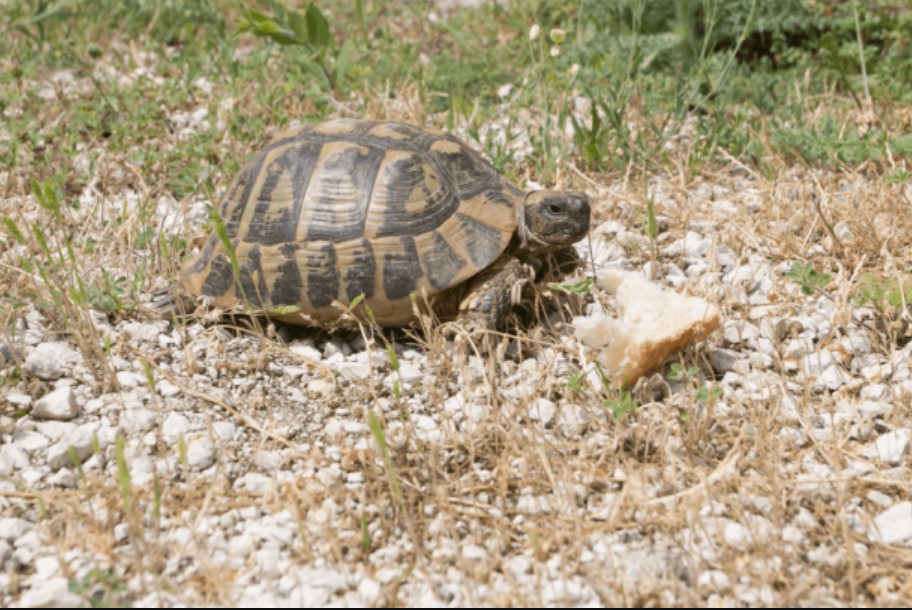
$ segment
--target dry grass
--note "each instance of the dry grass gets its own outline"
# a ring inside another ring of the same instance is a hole
[[[158,384],[168,379],[183,391],[170,399],[153,394],[147,405],[157,414],[152,436],[127,438],[124,456],[108,438],[77,468],[70,488],[9,477],[17,489],[0,491],[0,514],[38,520],[43,546],[58,556],[68,579],[79,582],[94,568],[83,594],[88,601],[233,605],[250,582],[279,580],[257,563],[256,547],[226,547],[238,522],[287,513],[297,533],[282,544],[284,560],[296,568],[330,569],[382,582],[376,605],[416,605],[428,589],[443,603],[498,605],[579,603],[566,591],[554,591],[555,580],[583,582],[604,605],[888,605],[909,603],[912,549],[872,542],[865,533],[873,515],[882,511],[869,492],[877,491],[897,502],[912,498],[908,462],[892,467],[864,457],[861,446],[888,428],[910,428],[909,394],[896,384],[892,414],[881,420],[837,424],[828,437],[816,436],[813,417],[832,414],[841,400],[857,400],[868,383],[858,376],[835,392],[814,392],[779,355],[766,370],[767,387],[725,392],[719,401],[699,402],[697,389],[714,384],[705,354],[724,343],[719,333],[678,357],[702,370],[692,383],[649,378],[632,390],[641,404],[632,416],[614,420],[601,404],[613,396],[597,387],[571,388],[567,374],[585,366],[563,332],[529,328],[486,354],[431,329],[396,344],[419,351],[424,375],[395,394],[382,340],[365,332],[371,375],[366,381],[329,377],[339,392],[290,401],[287,386],[325,378],[328,369],[291,352],[285,340],[327,336],[280,328],[264,335],[214,326],[178,328],[179,346],[132,343],[118,326],[141,317],[131,301],[174,279],[178,263],[174,244],[142,249],[136,240],[155,219],[155,206],[190,210],[199,197],[174,202],[161,187],[174,165],[138,169],[127,151],[108,151],[103,141],[89,140],[80,155],[48,143],[41,152],[25,153],[0,182],[0,214],[16,225],[23,238],[0,242],[0,284],[9,289],[2,308],[4,339],[14,348],[3,372],[5,386],[39,397],[51,387],[21,369],[30,332],[76,345],[87,365],[75,378],[108,406],[83,417],[116,426],[124,405],[138,390],[122,387],[115,372],[145,361]],[[827,287],[830,329],[816,344],[839,352],[850,323],[860,323],[876,354],[898,367],[907,362],[905,313],[859,305],[856,298],[863,273],[907,284],[912,242],[909,186],[886,183],[882,171],[865,166],[847,174],[781,166],[770,179],[734,163],[716,169],[667,175],[634,166],[626,175],[581,175],[565,169],[560,185],[596,191],[596,220],[619,219],[640,234],[648,184],[661,180],[667,199],[656,211],[668,220],[658,247],[706,222],[715,248],[727,246],[743,264],[758,256],[774,270],[768,303],[749,305],[743,297],[744,285],[692,281],[689,289],[720,305],[726,319],[792,318],[810,314],[815,302],[783,275],[796,261],[805,261],[834,278]],[[186,449],[165,441],[161,425],[172,411],[196,415],[212,426],[228,420],[240,427],[236,438],[219,444],[217,466],[201,472],[186,466]],[[428,116],[416,91],[402,87],[395,108],[382,101],[338,109],[339,114],[415,120]],[[91,311],[84,287],[105,287],[104,271],[137,284],[106,317]],[[80,209],[65,204],[57,214],[38,205],[30,182],[53,179],[67,203],[83,197]],[[148,439],[156,476],[140,482],[118,470]],[[242,158],[254,146],[221,136],[211,165]],[[78,105],[54,100],[35,114],[43,125],[68,121]],[[553,424],[541,426],[535,400],[545,398],[558,406]],[[174,230],[194,244],[202,229],[198,220],[183,218]],[[234,100],[232,112],[258,113],[256,97],[251,92]],[[647,249],[624,243],[630,261],[640,267],[655,256]],[[262,452],[279,452],[281,477],[257,461]],[[264,473],[263,487],[236,485],[250,471]],[[8,407],[0,418],[4,435],[20,425]],[[165,132],[148,146],[177,147],[180,138]],[[167,112],[189,111],[208,102],[201,96]],[[290,365],[307,369],[297,382],[282,372]],[[8,574],[12,598],[26,572]],[[230,176],[217,170],[213,191],[220,193]],[[439,434],[420,428],[423,416],[435,420]],[[341,420],[365,423],[352,432],[333,424]],[[375,414],[383,433],[370,432],[367,414]],[[92,172],[77,171],[83,157],[94,159]],[[289,97],[289,115],[305,111]],[[587,413],[576,428],[567,418]],[[818,478],[809,463],[827,468]],[[516,557],[532,559],[519,571]],[[742,526],[732,544],[732,523]],[[477,545],[482,557],[463,552]],[[677,262],[659,254],[661,266]],[[729,192],[712,197],[713,186]]]
[[[392,468],[400,482],[401,502],[374,445],[332,449],[339,439],[322,434],[320,419],[297,425],[296,407],[258,380],[266,362],[293,362],[280,343],[248,338],[233,350],[211,329],[195,340],[210,344],[226,375],[199,385],[180,362],[170,362],[170,375],[203,395],[226,398],[185,401],[190,408],[208,412],[225,400],[239,411],[227,416],[245,425],[252,453],[239,461],[223,453],[220,468],[204,475],[177,468],[178,477],[162,480],[160,505],[152,484],[130,487],[130,509],[126,509],[117,484],[102,465],[90,470],[73,491],[31,490],[6,495],[6,514],[44,512],[42,529],[63,558],[71,548],[93,555],[102,566],[128,566],[120,578],[140,578],[140,591],[169,590],[172,586],[153,577],[181,557],[194,567],[177,599],[230,605],[230,587],[239,572],[207,560],[206,539],[199,522],[247,508],[267,513],[290,509],[301,533],[290,555],[298,565],[340,564],[369,570],[371,556],[362,546],[361,518],[369,522],[371,549],[402,548],[398,563],[429,574],[452,566],[479,585],[492,573],[511,573],[501,560],[532,551],[534,576],[551,559],[567,577],[577,575],[597,591],[602,604],[688,605],[735,599],[739,587],[763,591],[762,604],[894,603],[909,596],[906,574],[912,552],[870,543],[858,529],[879,507],[851,502],[875,489],[900,501],[911,494],[906,471],[876,466],[864,475],[827,476],[815,481],[796,474],[796,467],[809,459],[829,466],[837,473],[861,457],[853,447],[858,431],[846,427],[824,442],[781,433],[795,426],[782,417],[780,401],[792,380],[785,369],[766,397],[726,397],[724,415],[698,407],[689,388],[678,388],[662,400],[641,405],[633,417],[617,421],[605,416],[595,390],[574,395],[562,386],[565,373],[540,360],[533,371],[491,358],[478,370],[470,350],[448,351],[439,334],[424,336],[427,378],[404,392],[399,409],[378,372],[372,382],[350,383],[343,394],[320,405],[319,414],[345,409],[352,419],[365,421],[367,411],[378,411],[389,444]],[[787,171],[775,182],[755,181],[763,209],[749,218],[733,218],[717,238],[745,259],[759,251],[775,264],[799,260],[811,242],[820,246],[810,260],[833,275],[833,330],[821,343],[836,342],[857,309],[852,299],[860,272],[872,272],[895,278],[909,258],[909,221],[895,210],[906,203],[903,187],[884,185],[880,180]],[[339,480],[322,485],[305,474],[274,484],[265,494],[233,490],[228,472],[248,469],[259,447],[293,447],[285,459],[338,467]],[[62,320],[81,320],[62,336],[76,342],[95,371],[106,371],[111,357],[136,358],[124,345],[113,344],[107,354],[99,350],[103,334],[90,325],[87,311],[69,302]],[[583,434],[562,438],[558,426],[544,431],[530,419],[530,396],[586,406],[591,414]],[[445,398],[460,393],[483,396],[484,418],[464,433],[443,406]],[[798,391],[798,412],[830,413],[839,400],[857,395],[861,387],[851,386],[832,395]],[[640,548],[636,566],[654,564],[655,574],[629,573],[630,559],[620,552],[609,565],[586,556],[596,544]],[[464,603],[524,605],[548,601],[517,589],[515,595],[465,593]],[[801,314],[808,299],[783,283],[768,314]],[[410,604],[408,569],[382,587],[381,603]],[[712,517],[724,517],[747,526],[748,538],[741,549],[726,544]],[[422,442],[408,414],[429,413],[440,418],[441,438]],[[130,248],[110,249],[104,263],[81,268],[88,280],[96,267],[131,266]],[[482,546],[490,559],[480,562],[442,551],[448,544]],[[874,326],[869,332],[878,352],[893,357],[897,338]],[[700,203],[672,218],[672,236],[701,218]],[[186,549],[162,543],[162,533],[183,526],[191,531]],[[8,269],[5,281],[23,291],[42,289],[34,278]],[[497,389],[520,373],[526,397],[504,397]],[[731,318],[750,314],[730,295],[714,294]],[[784,539],[784,527],[801,519],[806,537],[801,543]],[[230,383],[246,377],[259,381],[242,400]],[[711,569],[728,575],[729,588],[698,578]],[[886,425],[909,426],[903,399]],[[364,477],[356,492],[339,483],[350,472]],[[161,440],[155,454],[166,461],[178,458]],[[541,353],[542,343],[520,341],[521,353]],[[837,238],[830,230],[840,222],[848,226],[852,237]],[[682,356],[686,362],[698,362],[711,344]],[[128,524],[127,544],[112,533],[117,524]],[[95,373],[99,391],[110,385],[111,375]],[[848,196],[839,189],[848,179],[860,187]],[[684,198],[694,185],[682,184],[676,190]],[[81,224],[85,236],[102,227]],[[160,366],[158,353],[140,355]],[[724,175],[705,179],[724,184]]]

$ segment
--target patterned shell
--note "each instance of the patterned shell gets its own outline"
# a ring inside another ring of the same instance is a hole
[[[514,233],[523,193],[503,179],[489,162],[452,135],[404,124],[368,121],[338,120],[300,127],[278,134],[234,179],[218,208],[239,264],[241,287],[236,285],[228,255],[217,234],[210,235],[200,254],[181,271],[181,283],[190,294],[210,296],[217,307],[237,310],[246,300],[254,309],[296,311],[277,316],[291,323],[319,323],[337,319],[347,304],[361,294],[382,326],[405,325],[414,318],[409,294],[427,298],[465,281],[495,261],[506,249]]]

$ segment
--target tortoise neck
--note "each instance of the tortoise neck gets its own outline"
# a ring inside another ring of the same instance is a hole
[[[548,252],[559,249],[564,246],[549,243],[539,239],[529,232],[524,223],[521,222],[517,227],[517,232],[512,239],[511,244],[511,251],[519,258],[524,259],[539,256]]]
[[[525,213],[525,201],[530,193],[527,193],[517,210],[517,214],[516,233],[512,240],[512,250],[519,258],[533,257],[559,248],[558,247],[541,239],[529,230]]]

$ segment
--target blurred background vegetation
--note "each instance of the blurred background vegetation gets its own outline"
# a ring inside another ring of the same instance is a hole
[[[178,197],[198,188],[222,157],[219,132],[200,134],[170,150],[142,146],[163,129],[163,116],[199,93],[191,85],[200,77],[213,84],[210,101],[213,112],[221,99],[236,99],[223,127],[234,141],[259,143],[267,127],[330,116],[392,116],[447,127],[468,120],[469,130],[485,131],[496,118],[509,136],[523,130],[531,143],[527,168],[547,179],[560,159],[572,159],[583,172],[616,171],[630,167],[698,170],[709,164],[737,160],[772,174],[781,163],[855,168],[866,163],[900,182],[909,178],[902,160],[912,152],[909,105],[912,100],[912,8],[906,0],[539,0],[470,2],[370,0],[312,3],[202,0],[17,0],[0,6],[2,73],[0,107],[12,137],[0,145],[6,163],[15,163],[23,147],[73,146],[82,138],[105,138],[112,150],[124,150],[143,168],[195,159],[167,173],[166,182]],[[52,124],[27,110],[39,104],[34,92],[17,84],[63,68],[94,80],[97,90],[77,108],[66,107],[67,120]],[[97,67],[106,62],[137,62],[137,50],[157,54],[150,73],[132,83],[102,80]],[[485,138],[488,155],[503,171],[514,172],[511,139]],[[688,135],[684,149],[668,144]],[[570,133],[570,146],[554,135]],[[150,86],[152,76],[164,83]]]

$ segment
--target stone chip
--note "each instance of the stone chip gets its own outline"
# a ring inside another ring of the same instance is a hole
[[[76,402],[75,394],[71,386],[66,386],[54,390],[38,400],[31,412],[31,416],[40,419],[50,419],[54,420],[67,421],[76,417],[78,413],[78,406]]]

